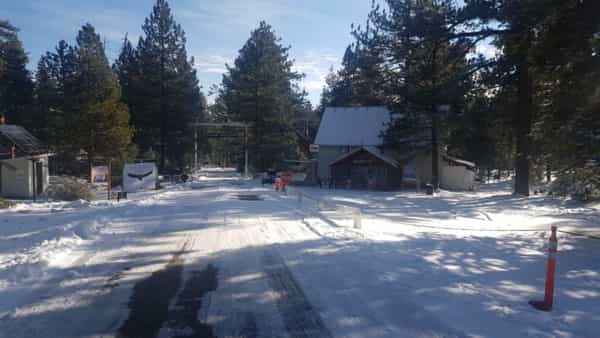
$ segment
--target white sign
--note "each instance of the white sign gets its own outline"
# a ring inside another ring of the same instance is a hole
[[[128,193],[131,193],[144,190],[151,190],[156,189],[156,185],[158,176],[158,171],[155,163],[151,162],[144,163],[126,164],[123,170],[123,190]]]
[[[312,153],[318,153],[319,151],[319,145],[315,144],[311,144],[309,147],[309,151]]]

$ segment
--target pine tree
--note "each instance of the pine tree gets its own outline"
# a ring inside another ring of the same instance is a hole
[[[341,69],[334,75],[332,70],[326,82],[328,86],[324,89],[321,107],[325,108],[323,103],[329,106],[376,106],[385,104],[385,94],[384,90],[385,86],[384,73],[382,68],[384,61],[378,48],[376,39],[377,34],[368,23],[365,29],[358,28],[352,32],[357,40],[348,46],[343,56]]]
[[[258,28],[251,32],[251,36],[240,50],[233,66],[228,66],[228,71],[223,77],[222,87],[219,93],[219,99],[224,105],[229,115],[231,120],[247,122],[252,124],[250,139],[251,162],[257,170],[264,170],[276,164],[288,156],[295,156],[296,133],[293,127],[294,116],[302,107],[304,94],[298,91],[294,84],[302,76],[292,70],[293,63],[288,54],[289,48],[282,46],[281,41],[266,22],[261,22]]]
[[[471,86],[470,65],[466,58],[472,44],[466,39],[451,39],[453,23],[457,20],[457,13],[451,0],[427,1],[404,0],[387,2],[389,9],[385,10],[375,5],[369,17],[376,32],[374,47],[380,50],[381,58],[387,60],[384,65],[384,76],[387,80],[388,102],[402,117],[394,121],[386,136],[386,141],[392,146],[400,147],[429,146],[432,154],[432,183],[436,190],[439,185],[439,151],[450,131],[448,122],[452,113],[462,111],[465,104],[464,99]]]
[[[134,60],[131,60],[131,50],[125,45],[119,60],[124,64],[118,64],[116,68],[124,85],[125,101],[129,104],[132,114],[132,121],[136,130],[136,142],[143,153],[159,150],[159,164],[160,170],[166,169],[167,164],[173,169],[177,168],[182,169],[185,161],[185,154],[190,152],[193,141],[193,131],[190,125],[203,113],[202,97],[192,59],[188,59],[185,47],[186,40],[184,32],[174,19],[167,1],[157,0],[150,17],[146,19],[142,28],[145,35],[139,40]],[[128,73],[130,63],[135,64],[134,69],[138,72]]]
[[[17,38],[17,29],[9,22],[5,20],[0,20],[0,78],[6,70],[6,49],[9,43]]]
[[[35,119],[33,115],[33,83],[30,72],[27,70],[26,66],[28,59],[21,42],[17,34],[18,30],[6,21],[0,21],[0,113],[6,116],[9,123],[15,124],[19,124],[31,129],[35,129]]]
[[[78,33],[76,50],[77,60],[77,70],[74,80],[74,87],[78,89],[75,96],[74,117],[68,124],[77,130],[73,143],[85,151],[90,161],[100,158],[122,161],[133,155],[134,149],[131,141],[133,133],[129,125],[129,115],[127,106],[121,101],[121,93],[118,81],[109,64],[101,39],[91,24],[85,24]]]
[[[593,53],[590,48],[590,42],[593,36],[597,36],[599,20],[592,14],[600,9],[598,2],[573,0],[565,1],[541,0],[525,2],[516,0],[488,1],[467,1],[464,13],[466,18],[472,18],[470,27],[477,27],[473,30],[459,34],[480,37],[495,37],[495,44],[503,51],[495,65],[497,84],[501,89],[498,99],[508,103],[505,120],[514,133],[515,139],[515,193],[529,196],[529,190],[532,161],[535,166],[547,158],[542,142],[534,142],[542,123],[549,127],[551,119],[546,113],[558,107],[553,102],[556,97],[555,89],[565,82],[560,80],[558,75],[564,74],[564,70],[572,69],[570,57],[576,55],[578,51],[585,51],[589,60]]]
[[[565,1],[552,8],[551,13],[545,17],[539,26],[538,41],[532,51],[532,60],[535,66],[534,71],[538,80],[535,84],[536,117],[532,130],[532,138],[536,147],[535,167],[539,178],[546,176],[550,179],[552,170],[564,181],[571,181],[569,192],[582,199],[600,198],[600,155],[600,87],[597,80],[600,74],[600,20],[592,13],[600,11],[600,3],[594,2]]]
[[[47,52],[40,59],[37,67],[35,87],[36,107],[36,115],[40,126],[38,132],[40,136],[58,156],[56,163],[68,164],[78,152],[79,149],[73,149],[72,142],[74,130],[70,128],[69,122],[75,119],[73,108],[77,88],[73,87],[77,68],[77,57],[74,49],[63,40],[57,44],[54,52]],[[61,173],[65,168],[55,168]]]
[[[127,36],[125,36],[119,56],[113,65],[113,71],[117,74],[121,88],[123,100],[130,108],[131,110],[138,105],[134,101],[137,97],[135,93],[136,88],[139,86],[139,69],[137,61],[137,53]],[[140,115],[135,113],[131,112],[132,117]],[[137,125],[136,121],[132,121],[133,125]]]

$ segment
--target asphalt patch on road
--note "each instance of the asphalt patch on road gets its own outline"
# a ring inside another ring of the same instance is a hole
[[[264,200],[264,198],[258,195],[252,194],[240,194],[238,195],[235,196],[240,200],[247,201],[260,201]]]
[[[318,313],[310,303],[289,269],[281,257],[275,253],[265,252],[263,260],[266,274],[269,276],[268,280],[272,289],[279,294],[277,301],[277,305],[280,313],[283,319],[286,330],[292,338],[331,338],[332,336]]]
[[[176,333],[173,337],[178,338],[215,338],[212,327],[198,321],[197,315],[202,305],[202,298],[206,293],[217,290],[218,284],[218,269],[210,263],[205,269],[191,272],[192,276],[188,278],[183,289],[178,296],[174,309],[170,312],[167,327]]]
[[[184,261],[182,257],[185,251],[186,245],[185,244],[179,252],[175,253],[167,265],[162,269],[151,274],[151,276],[137,283],[134,287],[133,292],[128,305],[130,309],[130,313],[128,318],[119,329],[117,335],[118,338],[152,338],[156,336],[162,326],[169,318],[169,304],[171,299],[175,297],[180,288],[182,280],[183,264]]]

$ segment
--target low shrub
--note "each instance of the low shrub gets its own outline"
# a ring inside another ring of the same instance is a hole
[[[552,184],[550,190],[552,195],[569,196],[576,200],[585,201],[596,201],[600,200],[600,168],[596,167],[591,168],[578,168],[560,174]]]
[[[55,200],[69,201],[82,200],[90,201],[95,199],[96,195],[92,185],[83,180],[71,177],[62,176],[60,177],[54,177],[46,192],[48,198]]]
[[[15,204],[15,203],[9,200],[6,200],[2,198],[0,198],[0,209],[6,209],[14,206]]]

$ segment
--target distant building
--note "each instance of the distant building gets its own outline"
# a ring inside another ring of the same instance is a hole
[[[400,154],[393,150],[384,148],[382,136],[392,119],[390,111],[385,107],[329,107],[325,109],[314,144],[319,146],[317,157],[319,178],[331,187],[386,190],[421,185],[431,181],[431,152],[425,147],[409,153]],[[440,153],[440,183],[443,188],[460,190],[473,189],[475,174],[475,164]]]
[[[31,134],[21,126],[5,124],[4,117],[0,115],[0,196],[14,198],[34,198],[44,193],[48,185],[48,148],[38,139]]]

